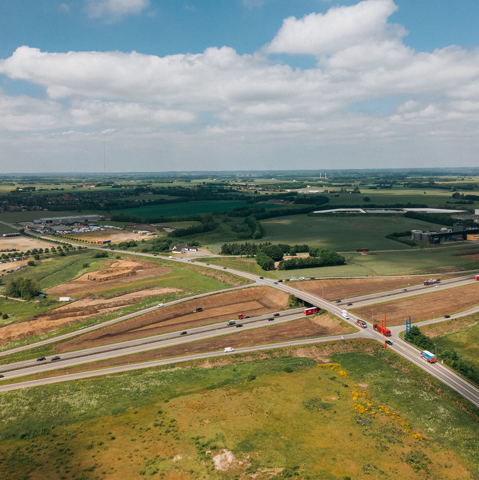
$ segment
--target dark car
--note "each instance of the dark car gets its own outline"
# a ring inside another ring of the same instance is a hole
[[[349,306],[354,305],[351,303],[346,304]]]
[[[401,291],[405,292],[409,291],[405,288]]]
[[[342,301],[340,300],[336,300],[336,303],[340,303]]]
[[[59,356],[54,356],[56,357],[52,357],[51,361],[57,361],[61,359],[61,357]]]
[[[273,317],[274,315],[274,317],[278,317],[281,315],[278,313],[274,313]]]
[[[45,357],[41,357],[36,360],[37,362],[44,361],[47,359]]]
[[[247,315],[248,316],[243,317],[246,319],[251,317]]]
[[[262,276],[258,277],[261,279],[264,279],[264,277]]]
[[[3,377],[5,376],[0,374],[0,378],[5,378]]]
[[[274,284],[278,284],[278,282],[274,282]]]
[[[450,315],[445,315],[444,318],[450,318]]]
[[[389,340],[386,340],[386,344],[387,344],[392,346],[393,344],[394,343]]]
[[[284,281],[281,279],[279,279],[278,282],[281,283]]]
[[[187,333],[187,331],[183,331],[179,334],[182,335],[186,335]]]
[[[240,328],[244,326],[241,324],[236,324],[236,328]]]
[[[223,269],[227,269],[227,267],[223,267]]]
[[[286,282],[287,282],[291,281],[288,279],[283,280]]]
[[[272,317],[267,319],[269,320],[267,321],[274,321],[274,318]]]

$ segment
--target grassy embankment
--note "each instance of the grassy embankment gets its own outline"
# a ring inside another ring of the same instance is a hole
[[[210,258],[200,258],[195,260],[197,261],[218,266],[225,267],[252,274],[269,278],[274,279],[278,278],[277,272],[271,272],[265,271],[258,265],[254,259],[247,258],[231,257],[224,257],[220,258],[216,257]]]
[[[385,352],[373,342],[354,341],[339,345],[322,345],[236,356],[211,364],[191,364],[176,368],[159,368],[1,394],[0,471],[3,477],[14,480],[30,476],[40,479],[63,478],[140,478],[238,478],[242,474],[258,474],[258,479],[291,477],[295,472],[305,479],[381,478],[400,479],[422,479],[471,478],[479,470],[477,416],[479,412],[454,392],[389,351]],[[313,358],[329,358],[337,367],[318,368]],[[223,471],[219,469],[221,456],[226,450],[232,454]]]

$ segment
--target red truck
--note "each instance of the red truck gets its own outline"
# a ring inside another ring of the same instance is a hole
[[[241,313],[238,315],[238,319],[240,320],[244,319],[244,315],[245,314]]]
[[[478,281],[479,279],[479,275],[475,275],[474,278],[474,280]]]
[[[357,248],[357,250],[355,251],[360,252],[368,252],[369,250],[369,248]]]
[[[373,324],[373,329],[381,333],[386,336],[391,336],[391,331],[385,327],[382,326],[377,324]]]
[[[432,285],[440,283],[440,279],[431,279],[424,281],[424,285]]]
[[[318,307],[310,307],[308,308],[304,308],[303,313],[303,314],[308,315],[320,312]]]

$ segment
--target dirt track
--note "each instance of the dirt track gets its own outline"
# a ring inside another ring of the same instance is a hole
[[[145,299],[181,292],[182,290],[173,288],[154,287],[150,288],[145,288],[135,291],[130,291],[109,299],[105,299],[101,296],[97,297],[91,294],[85,295],[79,300],[45,313],[37,315],[35,317],[0,328],[0,344],[44,333],[113,312],[114,311],[136,303]]]
[[[479,282],[464,286],[439,291],[434,290],[430,293],[405,299],[352,309],[352,312],[361,316],[366,319],[371,320],[371,310],[373,313],[373,319],[374,323],[378,323],[385,313],[387,316],[387,325],[394,325],[404,324],[406,317],[411,316],[413,322],[435,318],[461,311],[471,308],[479,304]]]
[[[288,285],[320,297],[324,294],[324,299],[329,300],[333,300],[370,294],[409,286],[422,284],[426,277],[403,277],[399,278],[374,278],[352,279],[317,280],[297,282],[293,282]],[[452,277],[441,275],[436,275],[432,277],[443,279]]]
[[[277,325],[273,325],[263,328],[245,331],[225,336],[203,340],[146,352],[125,357],[121,357],[96,363],[94,368],[103,368],[130,363],[149,361],[163,358],[195,354],[220,350],[227,346],[238,348],[254,345],[258,345],[289,340],[339,334],[351,333],[351,327],[343,327],[338,319],[325,314],[312,318],[306,318]],[[82,365],[65,370],[64,373],[74,373],[91,369],[91,365]],[[43,376],[53,376],[51,373]],[[63,372],[57,370],[56,374]],[[35,378],[42,378],[41,375]]]
[[[37,240],[29,237],[22,236],[18,237],[0,237],[0,250],[5,249],[12,249],[14,248],[24,252],[28,250],[43,248],[43,249],[48,248],[55,246],[55,244],[44,241]]]
[[[287,308],[289,295],[281,291],[264,286],[213,295],[195,300],[159,309],[153,312],[81,336],[58,346],[58,351],[67,351],[74,350],[166,333],[172,331],[192,328],[236,318],[240,312],[250,316],[256,316]],[[192,313],[198,307],[203,307],[203,312]]]
[[[74,280],[52,288],[47,291],[46,294],[57,296],[71,296],[82,295],[86,293],[96,293],[102,290],[106,290],[130,283],[137,283],[141,280],[167,274],[173,270],[168,267],[162,267],[153,262],[120,260],[116,262],[109,262],[109,268],[87,273]]]

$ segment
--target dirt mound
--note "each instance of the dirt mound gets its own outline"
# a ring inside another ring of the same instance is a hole
[[[371,311],[373,311],[373,321],[376,323],[387,314],[387,325],[397,325],[404,324],[406,317],[411,316],[414,322],[436,318],[446,315],[466,310],[479,304],[479,283],[475,283],[466,286],[453,288],[437,291],[433,289],[428,293],[415,297],[405,298],[405,299],[352,309],[352,312],[369,320],[371,319]]]
[[[170,273],[172,269],[168,267],[162,267],[153,262],[122,260],[115,262],[108,261],[102,263],[111,267],[84,274],[76,279],[48,290],[46,294],[57,296],[73,296],[96,292],[100,290],[107,290],[123,284],[133,282],[133,276],[135,282],[142,279],[163,275]]]
[[[97,331],[86,334],[80,337],[61,344],[57,347],[58,351],[66,351],[86,348],[165,333],[172,331],[192,328],[235,318],[241,313],[251,316],[256,316],[287,308],[289,295],[284,292],[264,286],[265,287],[253,287],[209,296],[160,309],[155,311]],[[196,313],[192,312],[200,306],[204,311]]]
[[[416,285],[422,284],[426,277],[393,277],[389,278],[373,278],[351,279],[318,280],[290,283],[290,286],[329,300],[341,299],[375,293]],[[449,276],[437,276],[436,274],[435,278],[452,278]]]
[[[181,292],[182,290],[172,288],[154,287],[150,287],[139,291],[123,293],[124,294],[106,300],[101,296],[96,296],[91,294],[83,295],[79,300],[45,313],[36,315],[32,318],[0,328],[0,344],[44,333],[116,311],[117,310],[136,303],[145,299]]]

